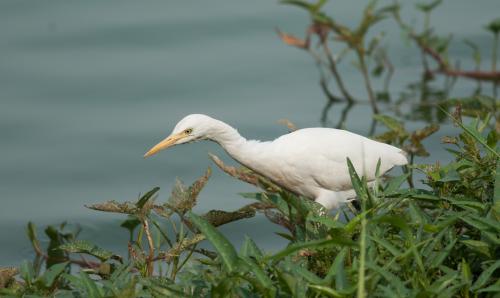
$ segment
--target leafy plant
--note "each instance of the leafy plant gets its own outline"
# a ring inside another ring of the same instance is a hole
[[[377,139],[400,147],[409,153],[410,164],[402,175],[391,177],[378,177],[370,188],[365,178],[356,173],[350,161],[346,160],[357,199],[356,207],[349,203],[329,214],[317,203],[289,192],[249,169],[227,166],[216,155],[209,155],[213,162],[228,175],[259,188],[256,192],[240,194],[252,202],[234,211],[212,210],[200,215],[194,211],[199,195],[211,176],[211,169],[189,186],[177,179],[168,199],[161,199],[158,186],[133,201],[111,201],[85,206],[92,210],[122,214],[125,220],[119,225],[130,233],[123,243],[129,254],[123,256],[79,237],[80,227],[66,223],[43,230],[48,243],[39,240],[38,229],[31,221],[26,228],[35,256],[34,262],[25,261],[17,268],[0,268],[0,296],[6,297],[316,297],[498,297],[500,293],[500,154],[498,146],[500,106],[496,96],[481,95],[479,87],[471,97],[451,98],[447,96],[454,81],[445,82],[443,90],[430,85],[436,73],[451,78],[470,78],[497,83],[499,76],[493,65],[491,72],[480,71],[480,50],[469,42],[476,58],[476,71],[463,71],[451,66],[448,50],[453,40],[435,34],[430,22],[431,12],[441,4],[440,0],[416,4],[425,17],[423,29],[417,30],[401,19],[399,3],[377,9],[375,1],[368,4],[357,27],[349,28],[327,14],[326,1],[285,0],[281,2],[307,10],[311,20],[304,40],[279,31],[284,43],[309,51],[319,66],[321,88],[331,102],[341,101],[329,89],[327,74],[333,77],[344,99],[351,103],[355,101],[345,86],[337,66],[349,54],[354,54],[374,113],[379,112],[376,101],[390,100],[389,82],[394,70],[385,48],[380,45],[383,33],[367,41],[367,32],[384,19],[392,17],[422,52],[423,75],[395,105],[396,117],[380,114],[374,116],[375,123],[381,123],[387,128]],[[254,216],[259,212],[281,229],[276,234],[289,242],[275,253],[264,251],[248,236],[238,250],[217,227]],[[440,128],[437,124],[449,120],[461,131],[458,135],[443,137],[442,141],[453,160],[449,163],[415,164],[414,156],[425,157],[430,154],[422,142]],[[399,104],[407,100],[413,100],[420,95],[419,107],[411,112],[429,123],[419,130],[407,131],[403,119],[416,119],[399,111]],[[385,73],[384,89],[379,92],[372,91],[368,61],[375,63],[371,75],[377,77]],[[330,47],[334,41],[346,47],[335,56]],[[413,182],[413,170],[425,174],[420,184]],[[494,21],[488,27],[498,41],[498,22]],[[318,53],[311,44],[313,38],[319,39]],[[289,130],[297,129],[290,121],[284,120]],[[198,246],[204,240],[210,243],[209,248]],[[428,57],[436,62],[437,68],[432,69]]]

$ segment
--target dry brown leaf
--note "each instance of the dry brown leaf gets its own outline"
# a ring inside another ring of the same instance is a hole
[[[297,47],[303,49],[308,49],[309,47],[309,42],[308,38],[305,40],[300,39],[290,34],[284,33],[277,29],[277,32],[279,36],[284,43],[288,45]]]

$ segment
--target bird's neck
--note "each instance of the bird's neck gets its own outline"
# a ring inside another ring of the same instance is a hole
[[[258,171],[261,166],[259,162],[264,161],[260,158],[254,161],[256,157],[263,157],[264,153],[268,153],[265,147],[267,146],[268,142],[262,142],[254,140],[248,140],[240,135],[238,131],[220,120],[216,127],[215,131],[208,136],[211,140],[216,142],[221,145],[230,156],[243,165]]]
[[[207,138],[221,145],[224,149],[228,150],[228,148],[237,147],[246,142],[246,139],[241,136],[236,129],[225,123],[221,121],[214,119],[215,123],[207,134]]]

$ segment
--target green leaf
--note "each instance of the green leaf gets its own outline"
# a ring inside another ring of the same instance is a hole
[[[384,268],[380,267],[373,263],[368,261],[366,264],[366,267],[371,270],[379,274],[395,289],[399,296],[400,297],[407,297],[408,295],[408,290],[405,286],[403,282],[399,277]]]
[[[497,160],[496,174],[494,190],[494,196],[493,201],[496,203],[500,203],[500,160]]]
[[[328,216],[324,216],[312,215],[307,218],[310,221],[316,222],[326,226],[327,227],[331,229],[341,229],[345,227],[345,224],[334,218]]]
[[[398,190],[401,185],[405,182],[410,174],[411,173],[407,173],[390,179],[386,186],[386,187],[384,191],[385,194],[391,194]]]
[[[103,249],[88,241],[84,240],[74,240],[76,241],[69,242],[59,246],[59,249],[63,250],[70,253],[83,253],[91,255],[96,257],[102,261],[105,261],[114,256],[113,252]]]
[[[52,265],[66,261],[67,258],[62,250],[59,249],[59,246],[64,242],[64,236],[58,229],[53,226],[48,226],[45,230],[46,235],[49,237],[50,241],[47,250],[48,258],[46,264],[47,268],[52,266]]]
[[[287,202],[280,196],[276,194],[264,193],[240,193],[241,196],[245,198],[251,199],[255,199],[259,201],[264,203],[268,203],[273,205],[282,213],[286,215],[288,215],[289,211],[289,208]]]
[[[478,142],[481,144],[489,151],[498,158],[500,158],[500,154],[495,149],[488,146],[487,142],[485,139],[477,129],[476,125],[477,125],[478,118],[476,122],[473,122],[468,125],[464,125],[462,122],[455,118],[445,110],[441,108],[442,111],[454,120],[456,124],[460,126],[466,133],[472,137]]]
[[[486,29],[490,31],[495,34],[498,34],[500,31],[500,18],[497,18],[493,20],[486,26]]]
[[[459,174],[456,170],[452,169],[450,169],[450,170],[443,174],[440,179],[439,179],[435,181],[443,182],[447,182],[460,181],[461,179]]]
[[[337,290],[344,290],[349,286],[346,274],[345,269],[344,261],[348,251],[348,247],[344,247],[337,255],[322,283],[323,284],[331,284],[335,277],[335,284]]]
[[[471,207],[475,209],[477,212],[477,210],[484,211],[486,207],[487,206],[483,203],[473,200],[467,200],[455,198],[442,197],[442,198],[450,203],[455,206],[457,206],[467,210],[473,210],[469,208],[466,207]]]
[[[368,196],[366,188],[362,183],[360,178],[356,172],[356,171],[350,159],[348,157],[347,159],[347,163],[351,180],[351,182],[356,193],[362,204],[362,206],[368,197]]]
[[[212,244],[220,256],[225,267],[229,272],[233,272],[237,268],[238,262],[238,257],[235,249],[229,241],[216,229],[205,220],[201,217],[189,211],[189,218],[196,228],[200,230]]]
[[[316,285],[309,284],[308,287],[317,291],[325,295],[327,295],[331,297],[345,297],[345,296],[331,288],[326,286]]]
[[[83,288],[86,292],[86,297],[93,298],[100,298],[105,296],[101,287],[97,285],[97,283],[90,278],[85,272],[81,271],[79,275],[81,283],[83,287]]]
[[[491,258],[490,249],[489,245],[486,243],[482,241],[472,240],[461,240],[460,242],[464,244],[468,247],[490,258]]]
[[[300,0],[281,0],[280,2],[283,4],[298,6],[299,7],[307,10],[311,12],[314,10],[314,5],[311,4],[306,1]]]
[[[260,260],[263,256],[262,252],[251,238],[247,236],[245,236],[245,241],[242,246],[241,249],[240,253],[242,256],[249,257],[254,257]]]
[[[145,194],[138,200],[136,204],[137,208],[142,209],[145,205],[160,189],[159,187],[154,187],[153,189],[149,191]]]
[[[58,277],[63,273],[69,264],[69,262],[65,262],[63,263],[59,263],[52,266],[46,270],[43,274],[43,275],[38,278],[38,281],[48,288],[53,286]]]
[[[24,261],[21,263],[20,270],[20,275],[23,280],[29,285],[31,285],[32,282],[35,277],[35,271],[32,263],[28,261]]]
[[[275,234],[285,239],[290,241],[291,242],[295,241],[295,240],[294,236],[291,235],[286,233],[276,232],[275,233]]]
[[[431,11],[435,8],[441,4],[442,0],[435,0],[429,3],[417,3],[416,6],[418,9],[422,11],[427,13]]]
[[[137,226],[141,225],[141,221],[134,217],[133,217],[123,221],[120,225],[120,227],[122,227],[126,229],[130,232],[133,232]]]
[[[255,276],[257,280],[260,284],[263,289],[269,289],[273,286],[273,282],[272,281],[262,269],[251,258],[244,256],[240,258],[241,263],[242,262],[249,267],[251,271]]]
[[[487,231],[489,230],[497,232],[500,231],[500,226],[497,221],[485,217],[481,217],[478,215],[469,214],[469,215],[459,218],[463,221],[480,231]]]
[[[379,237],[374,235],[372,235],[368,237],[373,241],[379,244],[392,254],[394,256],[399,256],[403,253],[389,241],[384,238]]]
[[[289,245],[288,247],[273,255],[266,258],[276,262],[297,251],[302,249],[309,248],[313,248],[317,249],[334,245],[349,246],[356,246],[356,243],[349,239],[338,237],[334,237],[333,239],[315,240],[307,242],[297,243]]]
[[[480,289],[485,285],[487,284],[490,278],[495,271],[499,268],[500,268],[500,260],[495,261],[492,265],[482,272],[475,282],[471,288],[472,291],[476,291]]]
[[[430,265],[430,268],[438,268],[450,254],[457,241],[457,239],[453,239],[446,247],[438,252],[432,260],[429,265]]]
[[[389,116],[380,114],[377,114],[372,117],[377,121],[382,122],[385,126],[391,130],[396,132],[401,136],[405,136],[408,134],[407,133],[402,122],[398,121],[395,119]]]
[[[29,222],[27,227],[27,231],[28,237],[35,251],[39,251],[40,249],[40,244],[36,233],[36,229],[35,225],[31,222]]]
[[[315,274],[311,272],[305,268],[299,265],[295,265],[294,267],[293,265],[293,272],[299,275],[304,279],[309,282],[315,284],[320,284],[324,281],[322,279]]]
[[[482,289],[476,292],[479,292],[477,293],[490,292],[495,292],[500,293],[500,281],[497,281],[496,283],[488,287]]]

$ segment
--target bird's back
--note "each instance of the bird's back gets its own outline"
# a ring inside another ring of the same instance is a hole
[[[278,165],[268,170],[270,178],[286,186],[290,189],[307,196],[318,196],[314,189],[319,188],[336,191],[351,190],[352,186],[347,165],[347,157],[351,160],[358,174],[366,176],[368,181],[374,180],[378,160],[381,159],[380,174],[384,173],[395,166],[407,164],[407,158],[402,150],[393,146],[375,141],[359,135],[343,130],[327,128],[305,128],[282,136],[270,143],[269,147]]]

